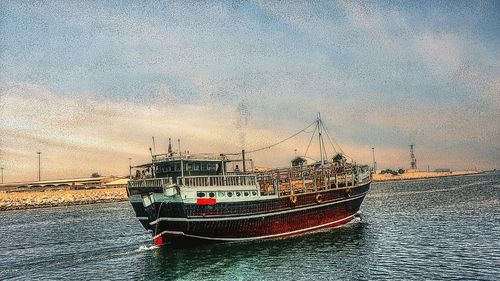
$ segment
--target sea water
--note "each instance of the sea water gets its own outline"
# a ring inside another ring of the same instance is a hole
[[[219,244],[186,249],[158,248],[153,245],[151,237],[134,217],[131,207],[128,202],[0,212],[0,280],[253,280],[500,280],[500,173],[488,173],[479,175],[384,183],[374,183],[361,208],[362,218],[343,227],[290,238],[241,243]]]

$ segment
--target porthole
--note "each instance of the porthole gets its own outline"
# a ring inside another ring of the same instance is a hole
[[[257,195],[257,191],[252,191],[252,195],[255,196]]]
[[[227,192],[227,196],[230,197],[234,196],[233,195],[233,193],[231,192]]]
[[[205,197],[206,196],[204,192],[197,192],[197,197]]]
[[[239,192],[236,192],[236,196],[239,197],[241,196],[241,192],[237,191]]]
[[[209,195],[210,199],[211,198],[215,197],[215,193],[214,192],[210,192]]]
[[[247,191],[245,191],[244,194],[244,196],[249,196],[249,192]]]

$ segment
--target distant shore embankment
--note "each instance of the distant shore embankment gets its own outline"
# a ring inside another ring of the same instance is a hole
[[[0,211],[52,207],[62,207],[66,206],[116,202],[127,200],[126,188],[119,188],[94,189],[84,190],[52,190],[40,191],[18,192],[0,192]],[[454,176],[477,174],[482,173],[482,171],[462,171],[440,172],[424,172],[418,171],[394,175],[389,173],[383,174],[374,174],[372,179],[376,182],[396,181],[403,180],[426,179]]]
[[[0,211],[50,207],[61,207],[73,205],[78,205],[115,202],[127,200],[126,188],[109,188],[107,189],[77,190],[47,191],[18,192],[0,193]]]
[[[423,171],[411,172],[395,175],[389,173],[383,174],[373,174],[373,180],[376,182],[394,181],[403,180],[426,179],[443,177],[456,176],[465,175],[478,174],[483,172],[481,171],[475,171],[468,170],[464,171],[460,171],[440,172],[425,172]]]

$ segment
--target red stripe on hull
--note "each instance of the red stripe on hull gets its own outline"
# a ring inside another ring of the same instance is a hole
[[[216,198],[197,198],[197,203],[195,204],[200,205],[215,205],[216,203]]]
[[[162,246],[164,243],[164,241],[163,236],[158,236],[154,238],[154,244],[158,246]]]

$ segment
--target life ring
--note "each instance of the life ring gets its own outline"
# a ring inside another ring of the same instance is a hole
[[[322,195],[321,194],[317,194],[315,198],[317,203],[321,203],[322,201]]]
[[[290,199],[291,203],[296,204],[297,200],[297,196],[294,194],[293,193],[290,197]]]
[[[352,196],[352,192],[351,188],[347,188],[345,191],[345,196],[348,198]]]

